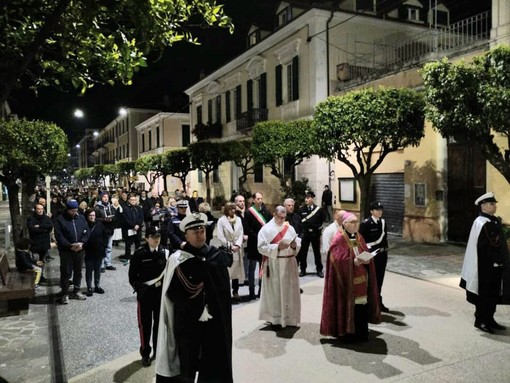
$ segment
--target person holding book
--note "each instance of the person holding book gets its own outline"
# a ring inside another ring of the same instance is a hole
[[[347,341],[357,341],[368,340],[369,336],[368,323],[381,323],[381,314],[375,269],[369,250],[363,238],[359,233],[359,220],[353,213],[347,212],[343,216],[342,230],[336,233],[331,244],[329,255],[327,259],[322,311],[320,327],[320,333],[327,336],[342,337]]]
[[[388,257],[388,251],[387,226],[385,221],[382,217],[383,213],[383,206],[379,201],[369,203],[369,206],[371,216],[362,221],[360,225],[359,231],[365,240],[367,245],[371,252],[377,252],[377,256],[374,260],[380,300],[381,312],[387,312],[391,311],[383,304],[381,293]]]
[[[289,223],[285,221],[287,212],[285,206],[277,206],[272,219],[262,227],[258,234],[258,250],[263,256],[260,273],[263,279],[260,306],[259,319],[267,321],[273,326],[297,326],[301,317],[301,307],[298,266],[295,258],[300,249],[301,241],[294,229]]]

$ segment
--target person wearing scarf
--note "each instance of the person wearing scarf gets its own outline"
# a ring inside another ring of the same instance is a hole
[[[326,336],[341,337],[348,341],[368,340],[369,334],[368,323],[380,323],[381,315],[375,270],[373,260],[364,261],[358,256],[368,249],[362,236],[358,233],[359,221],[354,214],[348,212],[343,215],[342,231],[336,233],[331,244],[328,255],[324,289],[322,313],[320,327],[320,333]]]
[[[232,299],[233,303],[239,303],[240,299],[239,293],[239,280],[244,281],[245,275],[243,260],[244,251],[243,244],[244,231],[243,230],[242,219],[236,215],[236,206],[234,203],[230,202],[225,204],[223,211],[224,215],[217,221],[217,238],[220,242],[222,246],[232,250],[233,256],[233,262],[232,266],[228,268],[230,278],[232,282]]]

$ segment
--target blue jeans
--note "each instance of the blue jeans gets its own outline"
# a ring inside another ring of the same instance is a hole
[[[249,288],[249,292],[250,296],[254,296],[255,294],[255,270],[258,263],[259,265],[259,261],[250,259],[249,262],[249,270],[248,274]],[[261,284],[259,279],[259,281],[259,295],[260,293]]]
[[[101,263],[101,267],[107,267],[112,265],[112,252],[113,240],[113,236],[109,236],[108,239],[107,245],[105,251],[105,258],[103,258]]]

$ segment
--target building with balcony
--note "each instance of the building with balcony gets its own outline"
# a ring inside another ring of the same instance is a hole
[[[138,124],[135,128],[137,133],[138,151],[138,156],[141,157],[147,155],[162,154],[168,151],[185,148],[191,143],[192,137],[190,123],[189,114],[185,113],[171,113],[161,112]],[[166,185],[169,190],[182,189],[181,181],[174,177],[169,177],[166,181]],[[159,194],[165,189],[165,181],[161,178],[156,181],[153,191]],[[146,183],[145,190],[150,189]],[[144,182],[140,178],[139,182]]]
[[[123,160],[128,161],[134,161],[139,157],[138,137],[136,126],[144,121],[160,112],[159,110],[132,108],[122,108],[118,116],[105,127],[99,130],[96,138],[94,141],[94,149],[92,153],[96,160],[94,164],[108,164]]]
[[[221,136],[210,140],[241,140],[250,136],[255,123],[266,120],[292,120],[312,117],[316,105],[330,95],[339,94],[364,87],[376,87],[380,85],[420,88],[423,83],[418,72],[424,63],[448,57],[454,60],[467,59],[485,52],[493,45],[510,42],[510,0],[495,0],[481,12],[460,15],[452,14],[445,2],[412,0],[396,2],[392,8],[384,0],[344,0],[332,6],[308,5],[303,2],[281,2],[275,12],[276,21],[271,33],[263,36],[251,28],[247,50],[186,90],[191,102],[191,125],[221,124]],[[420,146],[390,154],[375,174],[370,198],[383,201],[390,231],[417,241],[466,240],[465,226],[456,231],[457,221],[471,225],[474,211],[472,204],[473,196],[489,189],[508,197],[508,188],[494,170],[468,148],[458,148],[442,139],[427,123],[425,136]],[[323,159],[313,157],[298,166],[295,178],[307,177],[312,189],[319,195],[324,185],[329,185],[336,197],[335,207],[356,211],[359,205],[355,196],[359,191],[348,168],[340,163],[329,163]],[[250,189],[263,192],[268,203],[280,202],[279,184],[265,169],[248,180]],[[222,164],[217,190],[237,190],[235,165]],[[510,203],[502,202],[500,207],[510,219]],[[462,179],[452,178],[455,173],[464,174]]]

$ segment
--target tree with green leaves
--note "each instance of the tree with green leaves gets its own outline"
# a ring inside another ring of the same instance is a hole
[[[180,41],[199,43],[192,33],[193,28],[224,27],[233,30],[231,19],[223,13],[223,5],[217,5],[215,0],[151,0],[145,1],[133,0],[115,1],[27,0],[11,0],[0,10],[0,106],[6,101],[14,87],[29,87],[35,90],[43,85],[65,89],[71,86],[83,92],[96,84],[131,84],[133,76],[140,68],[146,67],[149,55],[156,57],[168,46]]]
[[[190,152],[192,167],[200,171],[204,172],[206,183],[206,201],[211,205],[211,179],[210,181],[211,172],[219,168],[222,163],[228,160],[227,144],[223,143],[209,142],[202,141],[191,144],[187,147]]]
[[[244,186],[247,181],[249,174],[254,174],[254,170],[255,166],[254,157],[252,149],[252,140],[243,140],[241,141],[233,141],[229,142],[226,148],[228,153],[228,160],[233,162],[241,171],[238,182],[240,192],[246,191],[245,186]]]
[[[426,116],[432,122],[435,129],[445,138],[453,138],[456,142],[473,144],[479,148],[485,159],[495,167],[510,184],[510,46],[500,46],[483,55],[475,58],[472,63],[452,63],[445,59],[441,61],[427,64],[422,71],[425,88],[426,110]],[[504,137],[506,142],[498,144],[495,139],[496,136]]]
[[[97,164],[92,167],[91,175],[94,180],[96,186],[97,185],[103,184],[103,186],[107,186],[105,185],[106,179],[106,175],[105,171],[104,166],[103,164]]]
[[[252,145],[255,162],[262,164],[271,169],[271,174],[278,178],[281,189],[285,197],[294,195],[292,191],[295,180],[295,169],[304,159],[309,158],[314,154],[315,141],[316,137],[315,128],[311,120],[297,120],[289,122],[275,121],[268,121],[259,123],[255,126],[252,139],[253,141]]]
[[[121,162],[117,162],[118,173],[120,178],[124,178],[124,179],[128,185],[128,189],[130,190],[133,185],[134,181],[135,169],[135,162],[131,161],[119,161]]]
[[[118,168],[116,164],[104,164],[103,167],[104,175],[109,177],[110,184],[116,185],[119,181],[119,177],[118,172],[119,174]]]
[[[188,175],[194,168],[191,163],[190,151],[187,149],[177,149],[179,150],[167,151],[163,156],[163,162],[162,171],[166,180],[167,175],[180,179],[182,186],[183,190],[186,190],[186,179]],[[165,185],[165,189],[167,189],[166,184]]]
[[[85,186],[88,182],[88,180],[92,178],[92,169],[91,167],[89,168],[83,168],[77,169],[74,173],[75,178],[80,182],[81,186]]]
[[[383,88],[373,89],[358,90],[339,96],[331,96],[317,106],[314,116],[314,121],[317,131],[315,150],[319,156],[332,160],[336,158],[350,169],[360,188],[360,210],[362,218],[369,216],[369,196],[371,184],[371,177],[389,153],[411,146],[418,146],[424,135],[424,105],[423,96],[414,90],[403,88]]]
[[[20,235],[25,221],[30,209],[29,196],[34,192],[38,178],[62,169],[67,165],[68,139],[64,132],[55,124],[42,121],[14,120],[0,120],[0,180],[7,188],[14,241],[18,239]],[[18,195],[20,188],[18,181],[21,181],[23,211],[21,210]]]
[[[138,158],[135,162],[135,171],[139,174],[143,175],[149,184],[149,192],[152,190],[157,179],[163,176],[162,167],[163,169],[163,155],[158,154],[156,155],[146,155]]]

